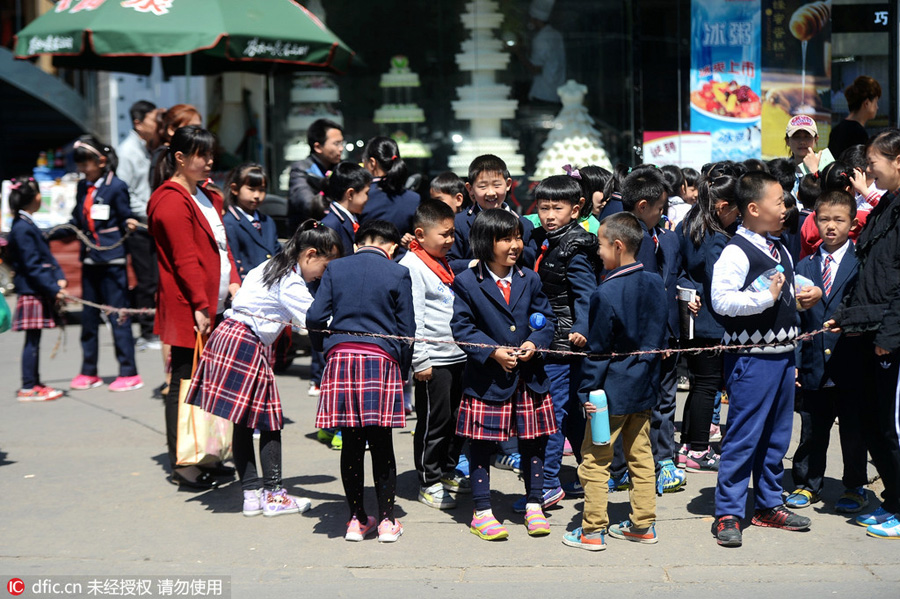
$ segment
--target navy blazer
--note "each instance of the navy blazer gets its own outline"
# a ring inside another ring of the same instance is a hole
[[[249,271],[271,258],[281,250],[281,246],[278,240],[275,222],[268,216],[257,210],[257,217],[261,225],[261,231],[257,231],[248,218],[233,206],[228,206],[222,219],[226,230],[228,242],[242,281]]]
[[[49,245],[42,232],[30,217],[15,215],[8,238],[9,244],[9,262],[15,274],[13,280],[17,294],[26,295],[55,296],[61,289],[56,281],[65,279],[63,272],[50,250]]]
[[[400,366],[401,376],[405,378],[411,365],[412,345],[406,341],[337,333],[323,334],[314,331],[325,329],[362,333],[374,333],[406,337],[415,337],[415,319],[413,305],[411,279],[408,269],[388,259],[384,253],[375,248],[362,247],[353,255],[334,260],[328,264],[315,294],[315,298],[307,314],[307,325],[314,349],[327,353],[337,344],[346,342],[375,344],[393,357]]]
[[[126,230],[125,221],[133,217],[130,206],[130,197],[127,185],[110,172],[102,177],[102,184],[94,195],[93,205],[105,204],[110,206],[109,219],[105,221],[94,220],[96,234],[95,245],[104,246],[112,245],[123,237]],[[84,214],[84,205],[89,185],[87,181],[83,179],[77,183],[76,204],[72,212],[70,223],[78,228],[89,237],[91,237],[89,226]],[[125,243],[109,250],[97,251],[82,244],[80,258],[82,262],[88,257],[96,264],[103,264],[111,261],[124,259],[126,255]],[[54,235],[54,238],[71,234]]]
[[[354,253],[355,233],[353,226],[353,222],[342,213],[332,201],[330,210],[321,221],[322,224],[336,231],[341,239],[344,256],[349,256]]]
[[[394,224],[402,235],[413,232],[413,224],[415,213],[421,200],[419,194],[411,190],[404,190],[400,195],[391,195],[384,191],[380,186],[378,181],[373,181],[369,191],[368,200],[365,204],[362,215],[359,219],[360,224],[376,219],[385,220]]]
[[[601,211],[597,221],[601,221],[608,216],[624,211],[624,207],[621,199],[621,195],[616,194],[612,194],[610,198]]]
[[[667,336],[666,325],[665,290],[660,276],[646,271],[639,261],[611,271],[591,297],[590,320],[587,349],[592,354],[623,353],[663,348]],[[582,373],[579,388],[579,400],[587,402],[590,391],[602,389],[607,394],[609,414],[626,415],[650,409],[657,405],[660,395],[660,353],[612,358],[600,358],[586,357],[582,364]]]
[[[652,232],[648,231],[645,224],[641,220],[641,225],[644,230],[644,236],[639,251],[635,257],[637,261],[643,263],[646,272],[657,273],[662,277],[666,293],[665,298],[666,313],[664,317],[668,328],[667,338],[680,339],[680,324],[677,297],[677,283],[682,269],[681,250],[679,238],[674,232],[657,227]],[[656,233],[659,245],[658,251],[652,238],[652,233]]]
[[[676,235],[679,239],[682,261],[682,272],[678,285],[696,290],[701,302],[699,313],[694,318],[694,339],[711,339],[719,341],[725,336],[724,327],[718,322],[710,309],[711,303],[711,283],[714,266],[730,237],[718,232],[708,231],[699,246],[695,246],[689,235],[685,235],[683,220],[676,228]]]
[[[454,338],[458,342],[520,347],[525,341],[530,341],[539,349],[547,349],[552,341],[556,323],[552,309],[543,291],[539,276],[533,271],[517,267],[513,269],[509,305],[505,301],[502,293],[485,266],[480,263],[456,276],[453,287],[455,293],[453,318],[450,323]],[[501,402],[510,399],[516,390],[520,380],[534,393],[545,394],[550,390],[542,355],[537,354],[527,362],[522,362],[510,373],[505,372],[498,362],[489,357],[494,348],[484,348],[461,345],[468,358],[463,375],[463,394],[486,401]],[[535,313],[543,314],[548,322],[541,330],[533,331],[529,327],[530,316]]]
[[[800,349],[799,380],[803,389],[818,390],[830,379],[839,385],[852,386],[862,371],[859,359],[862,354],[861,337],[849,337],[826,332],[802,342]],[[859,265],[855,252],[855,245],[851,240],[838,269],[834,275],[831,294],[825,297],[821,272],[822,266],[822,256],[820,250],[798,262],[795,272],[813,281],[823,292],[822,299],[809,309],[798,312],[803,333],[821,330],[823,323],[831,318],[847,292],[855,286],[859,273]]]
[[[460,274],[469,268],[469,264],[474,257],[469,242],[469,235],[475,219],[482,209],[477,203],[473,203],[469,208],[457,214],[455,218],[455,237],[453,245],[447,254],[447,258],[451,268],[455,274]],[[518,264],[532,268],[537,255],[538,249],[533,238],[534,225],[529,219],[516,214],[522,224],[523,230],[523,252]],[[501,206],[514,214],[504,202]]]

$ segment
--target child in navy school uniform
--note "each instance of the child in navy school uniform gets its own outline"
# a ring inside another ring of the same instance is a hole
[[[40,381],[39,366],[39,349],[42,329],[56,327],[58,317],[54,303],[62,297],[66,284],[62,270],[51,253],[48,243],[31,216],[41,208],[41,194],[37,183],[30,176],[11,179],[9,195],[9,209],[14,214],[9,236],[9,263],[15,274],[13,280],[18,297],[12,331],[26,331],[21,363],[22,385],[17,394],[17,400],[24,402],[49,401],[62,397],[63,392],[44,385]]]
[[[534,269],[541,278],[543,292],[547,296],[557,320],[557,325],[550,349],[577,352],[587,344],[588,320],[590,298],[597,286],[598,254],[598,238],[584,229],[579,216],[585,200],[579,180],[574,177],[579,171],[572,171],[574,175],[557,175],[546,178],[533,190],[541,226],[534,230],[534,240],[541,248]],[[544,465],[544,486],[542,506],[547,508],[557,503],[568,494],[580,495],[580,483],[561,485],[560,472],[566,439],[570,443],[577,462],[581,460],[580,449],[583,439],[584,423],[581,405],[576,396],[582,355],[549,355],[544,365],[548,376],[558,430],[548,440]],[[514,504],[514,511],[524,512],[526,497]]]
[[[400,233],[402,248],[406,248],[412,239],[413,223],[415,211],[421,199],[418,193],[405,187],[409,173],[408,168],[400,155],[399,147],[394,140],[386,137],[375,137],[368,141],[363,152],[363,164],[373,177],[369,198],[360,220],[361,225],[370,220],[385,220],[395,225]],[[399,252],[398,256],[405,253],[405,249]]]
[[[92,249],[83,244],[81,250],[83,299],[119,308],[129,307],[125,245],[120,243],[127,229],[134,230],[138,223],[132,216],[127,185],[114,175],[117,160],[114,151],[91,136],[84,136],[74,143],[74,160],[79,171],[86,178],[78,183],[71,223],[77,227],[98,246],[110,246],[119,243],[118,247],[104,250]],[[81,342],[83,354],[81,373],[71,381],[71,389],[83,390],[101,386],[103,382],[98,373],[100,311],[96,308],[85,305],[82,312]],[[134,343],[130,317],[108,319],[113,332],[116,356],[119,366],[119,375],[109,387],[109,391],[127,391],[141,388],[144,384],[136,369]]]
[[[361,225],[356,237],[356,254],[331,263],[325,272],[307,317],[311,340],[316,349],[324,350],[327,359],[317,411],[316,426],[320,428],[340,428],[342,433],[341,476],[350,511],[345,540],[360,541],[377,528],[379,542],[395,542],[403,532],[400,522],[394,518],[396,468],[391,429],[405,426],[403,395],[404,375],[409,371],[412,353],[410,343],[397,337],[414,337],[415,320],[409,271],[390,259],[400,243],[400,235],[393,223],[373,219]],[[379,517],[367,516],[364,505],[364,459],[367,443],[371,454]],[[371,337],[366,333],[375,333],[391,337]],[[327,328],[333,332],[325,334],[318,332]]]
[[[356,233],[360,226],[359,220],[368,201],[372,176],[367,170],[357,164],[349,162],[342,162],[335,166],[330,175],[326,184],[326,195],[330,202],[329,210],[321,223],[335,230],[341,238],[345,256],[353,255],[354,249],[354,242]]]
[[[783,504],[781,479],[784,458],[790,441],[795,384],[795,350],[797,333],[797,301],[804,309],[813,306],[821,296],[821,288],[805,287],[795,298],[792,260],[786,248],[770,235],[782,229],[784,216],[783,190],[777,180],[767,173],[757,171],[745,174],[739,179],[735,194],[743,223],[723,250],[714,268],[711,284],[711,306],[725,328],[724,345],[737,347],[726,352],[724,359],[726,390],[730,399],[727,431],[723,441],[715,497],[715,518],[711,529],[719,545],[733,548],[742,544],[741,519],[744,514],[749,482],[753,476],[755,512],[751,523],[758,526],[802,531],[810,526],[810,519],[792,513]],[[771,276],[766,290],[757,280],[779,266],[784,270]]]
[[[249,517],[262,514],[267,517],[304,512],[310,508],[310,500],[289,495],[282,485],[281,433],[283,418],[281,401],[266,351],[282,332],[284,325],[266,319],[288,322],[295,318],[303,325],[307,311],[313,300],[309,286],[319,279],[330,261],[340,256],[340,242],[335,232],[310,219],[299,226],[283,251],[247,273],[240,290],[234,297],[231,308],[224,313],[225,320],[213,330],[201,356],[185,400],[189,404],[200,406],[203,410],[233,422],[233,449],[235,464],[243,492],[243,515]],[[263,477],[258,476],[253,440],[254,429],[259,429],[260,461]]]
[[[516,266],[523,250],[522,223],[514,214],[502,209],[487,209],[478,215],[472,226],[470,241],[477,264],[458,274],[454,282],[454,313],[451,325],[454,337],[468,357],[463,375],[463,396],[456,429],[457,434],[470,440],[470,477],[474,506],[470,531],[486,541],[507,538],[508,532],[493,515],[490,494],[490,459],[497,443],[517,435],[527,496],[525,523],[529,536],[549,535],[549,524],[541,508],[543,489],[543,461],[548,437],[557,430],[544,362],[537,351],[548,347],[553,339],[555,320],[537,274]],[[548,324],[534,330],[530,325],[531,314],[543,314]]]
[[[460,177],[451,171],[446,171],[436,176],[430,183],[429,192],[431,199],[441,201],[448,205],[453,211],[456,214],[462,211],[468,201],[468,197],[464,183]]]
[[[784,501],[788,507],[803,508],[819,501],[824,485],[826,458],[832,424],[837,416],[840,421],[839,431],[843,460],[843,483],[846,490],[834,505],[837,513],[855,513],[867,506],[867,454],[861,428],[858,405],[855,401],[857,390],[855,378],[863,367],[859,357],[863,354],[858,337],[849,337],[827,332],[801,342],[799,381],[802,393],[798,410],[801,420],[800,440],[792,462],[792,473],[795,489]],[[803,333],[818,331],[832,316],[848,290],[856,285],[859,267],[849,233],[856,225],[857,202],[850,193],[838,190],[824,193],[815,205],[815,218],[822,243],[814,254],[798,263],[797,273],[815,282],[823,291],[822,301],[799,314]]]
[[[475,219],[482,211],[495,208],[511,211],[505,200],[512,186],[512,180],[505,162],[497,156],[488,154],[475,158],[469,166],[466,188],[473,203],[470,207],[457,215],[455,221],[456,236],[454,244],[447,256],[453,271],[458,274],[471,266],[474,259],[469,237],[470,231]],[[521,217],[524,249],[522,253],[522,264],[532,267],[537,252],[532,240],[533,225],[527,218]]]
[[[622,190],[622,199],[624,210],[633,214],[638,218],[644,231],[644,240],[636,257],[648,272],[657,273],[662,277],[665,289],[666,323],[667,334],[663,349],[677,345],[680,334],[676,287],[681,268],[680,243],[675,233],[659,226],[666,206],[666,184],[662,174],[654,167],[636,167],[625,179]],[[659,403],[653,408],[651,424],[651,437],[657,471],[657,491],[660,495],[665,492],[675,492],[685,484],[685,472],[675,466],[674,460],[677,449],[675,442],[675,422],[677,382],[676,354],[662,358],[660,369],[661,377]],[[622,473],[621,458],[617,456],[613,469],[614,474]]]
[[[235,168],[230,172],[226,183],[227,209],[222,219],[226,230],[227,239],[242,280],[255,267],[270,259],[282,249],[277,237],[276,227],[273,220],[258,210],[266,195],[267,177],[261,165],[248,163]]]
[[[658,403],[660,379],[660,355],[652,353],[611,358],[589,357],[584,360],[579,388],[579,398],[592,419],[597,409],[588,399],[592,390],[604,390],[607,394],[610,440],[606,445],[594,445],[589,422],[582,447],[583,459],[578,471],[585,494],[582,526],[563,536],[564,545],[597,552],[606,548],[605,535],[642,543],[656,543],[656,490],[652,446],[650,436],[651,409]],[[635,257],[644,241],[642,229],[636,217],[626,212],[604,218],[598,231],[599,254],[609,274],[591,296],[588,348],[592,354],[625,353],[658,350],[664,342],[666,334],[664,288],[659,274],[647,272]],[[621,437],[631,481],[630,498],[632,512],[629,520],[610,526],[607,510],[610,471],[616,439]]]

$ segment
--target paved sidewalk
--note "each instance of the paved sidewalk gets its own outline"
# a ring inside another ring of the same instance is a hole
[[[468,532],[472,501],[463,495],[457,509],[442,513],[418,503],[410,434],[414,421],[394,434],[398,471],[397,513],[406,531],[397,544],[347,543],[342,538],[348,516],[339,476],[339,453],[315,441],[313,424],[316,400],[307,396],[307,358],[278,378],[288,424],[283,435],[285,484],[291,493],[311,498],[313,510],[299,516],[245,518],[240,514],[241,492],[236,482],[214,491],[191,494],[166,482],[163,404],[150,393],[163,379],[159,352],[137,353],[144,389],[119,395],[105,388],[70,392],[55,403],[23,404],[15,401],[23,334],[10,332],[0,336],[2,407],[0,436],[0,574],[3,578],[70,575],[117,577],[231,576],[231,597],[420,597],[425,595],[487,597],[637,597],[662,592],[667,597],[762,597],[777,594],[795,599],[829,594],[877,597],[900,597],[900,544],[871,539],[830,507],[840,493],[840,454],[836,428],[832,437],[825,502],[802,512],[813,519],[811,532],[797,533],[749,527],[741,549],[718,548],[710,532],[715,474],[689,474],[687,489],[658,500],[659,544],[648,546],[610,539],[608,550],[595,554],[562,546],[562,533],[579,525],[581,501],[567,499],[551,512],[552,533],[546,538],[528,538],[521,515],[512,514],[511,505],[524,488],[512,472],[492,470],[495,512],[510,528],[509,541],[488,544]],[[44,331],[41,364],[45,384],[65,389],[80,366],[79,326],[69,326],[59,356],[49,357],[59,333]],[[109,384],[116,373],[110,336],[103,332],[100,373]],[[628,518],[627,492],[609,497],[612,521]],[[563,480],[574,479],[574,461],[566,457]],[[374,509],[371,488],[366,497]]]

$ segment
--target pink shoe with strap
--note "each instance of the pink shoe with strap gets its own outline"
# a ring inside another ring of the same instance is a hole
[[[494,516],[492,512],[488,512],[480,517],[474,514],[470,527],[470,532],[485,540],[498,540],[508,538],[508,531]]]

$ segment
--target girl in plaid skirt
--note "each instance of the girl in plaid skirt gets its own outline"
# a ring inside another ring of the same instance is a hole
[[[225,319],[211,334],[202,354],[186,398],[187,403],[199,406],[205,411],[233,422],[233,451],[236,468],[243,490],[243,516],[274,516],[306,511],[310,506],[310,500],[289,495],[282,486],[281,431],[283,424],[281,401],[267,357],[267,349],[281,334],[285,322],[295,319],[304,325],[307,311],[313,300],[309,286],[320,279],[328,262],[341,255],[341,244],[336,232],[311,219],[301,225],[281,253],[251,270],[234,298],[231,309],[224,313]],[[260,461],[264,478],[258,477],[253,441],[254,428],[260,430]]]
[[[10,263],[15,273],[14,282],[18,297],[12,330],[25,332],[25,342],[22,355],[22,386],[17,395],[18,400],[25,402],[54,400],[62,396],[63,392],[46,386],[40,382],[39,367],[39,348],[42,329],[57,327],[56,299],[61,299],[66,283],[62,270],[50,251],[49,246],[41,231],[32,219],[32,214],[38,211],[41,205],[40,189],[32,177],[11,180],[9,206],[14,217],[9,236],[9,249]]]
[[[395,337],[412,337],[415,332],[411,279],[408,269],[390,260],[400,241],[400,234],[392,223],[375,219],[362,225],[356,235],[357,252],[352,256],[331,263],[326,270],[307,319],[314,348],[324,351],[327,361],[323,375],[316,420],[318,428],[340,427],[342,433],[341,476],[350,511],[346,541],[360,541],[377,528],[379,542],[395,542],[403,532],[400,522],[393,517],[396,480],[396,471],[391,427],[404,427],[403,382],[411,364],[411,344]],[[364,504],[363,460],[367,442],[370,449],[378,507],[378,518],[366,514]],[[366,333],[378,333],[386,337],[372,337]],[[321,331],[327,328],[329,333],[323,338]]]
[[[553,339],[555,318],[536,272],[516,266],[523,250],[522,225],[517,216],[503,209],[488,209],[479,214],[473,223],[469,240],[478,263],[459,274],[454,281],[454,313],[451,325],[454,337],[468,357],[463,377],[463,398],[459,411],[456,433],[470,440],[470,478],[475,508],[470,531],[484,540],[499,540],[508,537],[508,530],[495,519],[491,508],[489,467],[497,443],[516,435],[522,459],[521,466],[527,496],[525,522],[528,534],[534,537],[549,534],[549,525],[542,511],[543,463],[547,440],[556,430],[554,411],[542,359],[536,350],[548,347]],[[531,314],[543,314],[547,323],[542,329],[530,329]]]

